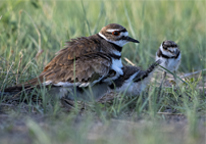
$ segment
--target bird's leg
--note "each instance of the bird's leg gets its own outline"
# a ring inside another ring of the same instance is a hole
[[[162,76],[162,80],[159,88],[158,95],[162,94],[161,93],[163,83],[167,73],[164,71],[163,70]]]
[[[174,75],[173,76],[174,80],[170,82],[174,85],[176,85],[176,81],[177,79],[176,75],[176,71],[174,71]]]
[[[160,85],[160,89],[161,89],[164,81],[167,74],[165,71],[163,71],[161,84]]]
[[[173,74],[174,79],[175,83],[177,79],[176,75],[176,71],[174,71],[174,76]]]

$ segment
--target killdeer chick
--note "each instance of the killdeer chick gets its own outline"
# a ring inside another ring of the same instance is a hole
[[[176,74],[176,72],[180,64],[181,60],[181,53],[179,49],[177,44],[175,42],[171,41],[163,41],[163,42],[160,46],[156,54],[156,60],[162,60],[162,63],[160,65],[172,72]],[[164,69],[163,72],[162,80],[160,86],[161,88],[162,86],[162,85],[167,73]],[[174,75],[174,79],[176,80],[176,78]]]
[[[114,80],[114,83],[113,83],[109,86],[111,90],[115,90],[117,92],[126,92],[126,95],[129,96],[139,95],[146,87],[149,83],[155,69],[160,63],[161,65],[162,60],[158,60],[152,64],[147,70],[141,70],[140,68],[133,66],[124,66],[123,71],[124,71],[124,75],[121,75],[118,79]]]
[[[118,24],[109,24],[101,29],[100,33],[87,37],[82,37],[75,39],[70,40],[72,41],[67,42],[66,48],[63,49],[56,53],[56,55],[46,66],[43,71],[38,77],[31,80],[23,84],[8,88],[3,91],[7,92],[17,90],[22,90],[22,85],[26,89],[35,86],[41,85],[45,85],[46,86],[51,85],[57,89],[57,93],[60,93],[60,97],[65,95],[69,91],[74,92],[73,87],[77,87],[76,91],[82,88],[92,87],[99,83],[111,83],[111,81],[117,79],[119,76],[124,74],[123,69],[122,71],[123,66],[121,60],[121,55],[122,47],[129,42],[138,43],[140,42],[128,36],[127,30],[122,26]]]

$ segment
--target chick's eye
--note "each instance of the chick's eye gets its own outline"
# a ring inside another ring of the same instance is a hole
[[[167,47],[163,45],[163,49],[167,50]]]
[[[120,35],[120,32],[118,31],[114,31],[113,30],[112,35],[116,36]]]

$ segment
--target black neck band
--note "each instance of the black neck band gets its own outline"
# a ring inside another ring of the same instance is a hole
[[[122,51],[122,47],[119,46],[111,42],[108,42],[112,44],[117,51],[121,52]]]
[[[109,54],[112,58],[116,59],[120,59],[122,57],[114,54]]]
[[[119,46],[111,42],[107,41],[108,42],[113,45],[113,49],[114,47],[117,51],[121,52],[122,51],[122,47]],[[106,40],[98,34],[97,34],[100,38]]]

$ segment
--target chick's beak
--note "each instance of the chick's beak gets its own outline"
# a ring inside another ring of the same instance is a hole
[[[173,52],[175,53],[173,54],[178,55],[180,51],[178,49]]]

